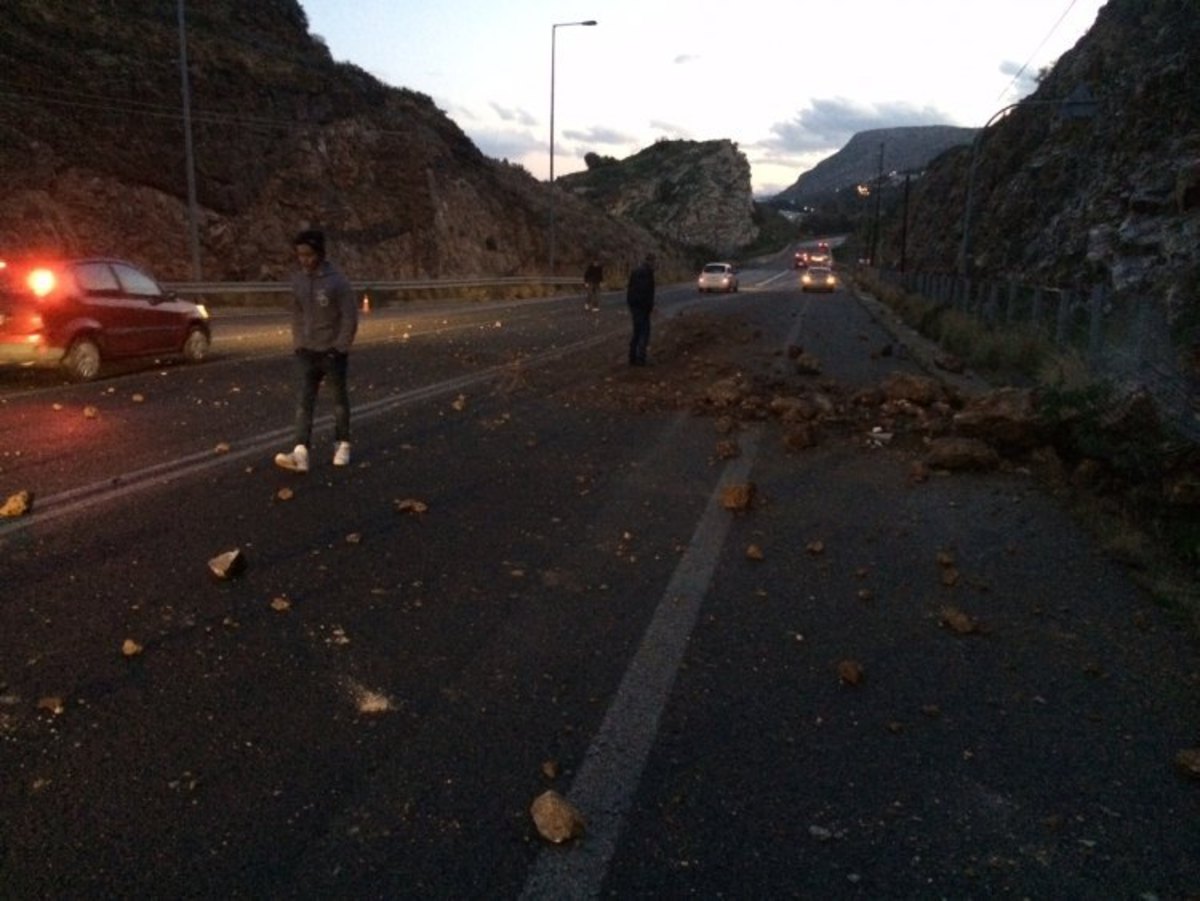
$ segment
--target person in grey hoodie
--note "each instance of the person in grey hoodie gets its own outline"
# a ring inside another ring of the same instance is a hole
[[[292,240],[299,268],[292,276],[292,339],[297,368],[294,450],[274,456],[276,465],[295,472],[308,471],[314,409],[320,384],[327,379],[334,398],[335,428],[334,466],[345,466],[350,464],[350,406],[347,384],[348,356],[357,331],[358,313],[352,287],[343,274],[326,259],[324,233],[310,228],[301,232]]]

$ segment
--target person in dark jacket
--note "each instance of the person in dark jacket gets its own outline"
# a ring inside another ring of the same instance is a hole
[[[603,280],[603,270],[600,264],[594,259],[586,268],[584,274],[584,282],[587,289],[587,295],[585,299],[585,310],[599,311],[598,293]]]
[[[630,273],[627,286],[626,301],[630,311],[632,322],[632,333],[629,349],[629,365],[645,366],[650,334],[650,324],[655,298],[655,283],[654,266],[656,261],[654,254],[647,254],[643,262]]]
[[[353,290],[348,280],[326,258],[324,233],[318,230],[304,230],[296,236],[293,243],[299,268],[292,276],[292,340],[297,369],[294,438],[294,450],[274,456],[276,465],[292,471],[308,471],[314,409],[320,384],[327,379],[334,398],[335,428],[334,466],[347,466],[350,461],[350,406],[347,384],[348,355],[357,331],[358,313]]]

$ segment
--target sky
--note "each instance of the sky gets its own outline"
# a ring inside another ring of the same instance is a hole
[[[1090,29],[1103,0],[723,0],[301,0],[313,35],[324,41],[335,60],[353,63],[387,84],[427,94],[488,156],[520,164],[539,180],[549,177],[552,83],[555,177],[584,169],[588,152],[623,159],[661,139],[733,140],[750,161],[754,196],[768,196],[792,185],[801,174],[843,147],[855,133],[877,128],[938,124],[979,127],[1003,107],[1032,92],[1039,69],[1050,65]],[[595,19],[595,27],[564,24]]]

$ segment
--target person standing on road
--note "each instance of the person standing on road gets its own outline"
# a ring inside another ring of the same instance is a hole
[[[585,310],[599,311],[598,294],[603,278],[603,268],[594,258],[584,271],[584,282],[587,289],[587,295],[585,301]]]
[[[650,334],[650,324],[655,298],[655,281],[654,268],[656,259],[653,253],[647,254],[643,262],[630,273],[627,286],[626,301],[630,311],[632,322],[632,333],[629,349],[629,365],[645,366]]]
[[[348,355],[357,331],[358,313],[351,284],[326,258],[324,233],[317,229],[301,231],[292,242],[299,267],[292,277],[293,297],[291,331],[297,378],[295,401],[294,447],[291,452],[277,454],[274,459],[278,467],[297,472],[308,471],[314,409],[320,384],[327,379],[334,398],[335,428],[334,466],[347,466],[350,461],[350,406],[347,384]]]

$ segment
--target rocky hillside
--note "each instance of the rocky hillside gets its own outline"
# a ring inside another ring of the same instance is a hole
[[[206,279],[273,278],[290,266],[289,237],[300,227],[316,224],[329,230],[338,259],[359,278],[543,272],[548,259],[548,189],[521,168],[487,158],[424,94],[385,86],[353,65],[334,62],[324,46],[309,35],[307,19],[296,0],[208,0],[188,5],[187,41],[202,268]],[[73,3],[7,0],[0,40],[0,255],[34,251],[117,254],[141,262],[167,280],[191,278],[184,130],[182,126],[177,5],[166,0]],[[652,246],[670,260],[670,244],[567,193],[556,202],[557,260],[565,273],[581,269],[589,252],[631,264]]]
[[[751,186],[751,169],[745,156],[731,140],[693,141],[669,141],[663,140],[621,161],[588,155],[589,170],[560,178],[563,188],[616,216],[636,223],[685,246],[729,257],[758,237]]]
[[[783,208],[797,209],[822,202],[832,194],[861,183],[869,183],[878,179],[880,168],[880,149],[883,149],[882,165],[884,174],[921,171],[934,159],[950,148],[970,144],[975,134],[975,129],[936,125],[868,130],[855,134],[843,148],[801,175],[794,184],[771,199],[770,204]]]
[[[1067,288],[1103,284],[1121,295],[1150,297],[1165,306],[1178,340],[1200,342],[1200,17],[1195,0],[1108,0],[1092,29],[1056,64],[1034,94],[991,127],[979,140],[971,224],[971,270],[982,276],[1002,276]],[[960,246],[971,150],[949,151],[913,185],[908,212],[906,259],[917,269],[955,271]],[[886,234],[884,257],[894,262],[900,258],[900,239],[905,233],[898,203]],[[1090,95],[1095,106],[1062,103]]]

